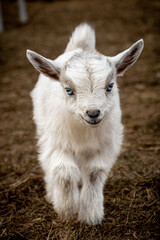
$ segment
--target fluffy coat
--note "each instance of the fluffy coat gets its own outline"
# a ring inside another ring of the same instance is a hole
[[[33,112],[35,121],[37,128],[37,133],[39,153],[39,161],[44,172],[44,177],[46,185],[47,199],[53,206],[58,215],[63,218],[68,218],[78,213],[78,219],[89,224],[96,224],[101,223],[104,214],[103,201],[103,187],[109,172],[116,160],[121,148],[123,137],[123,126],[121,123],[121,113],[117,81],[117,76],[122,76],[127,69],[132,66],[139,56],[143,48],[143,40],[138,41],[125,51],[113,57],[107,57],[99,53],[95,49],[95,34],[93,29],[87,24],[82,24],[75,29],[72,35],[64,53],[55,60],[47,59],[32,51],[27,50],[27,56],[29,60],[37,70],[41,72],[39,79],[34,89],[31,94],[34,108]]]

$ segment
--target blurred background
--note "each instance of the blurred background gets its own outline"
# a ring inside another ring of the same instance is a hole
[[[1,21],[0,46],[0,157],[0,239],[88,239],[127,240],[138,239],[151,240],[160,239],[159,229],[160,215],[160,203],[159,199],[160,189],[160,64],[159,58],[160,54],[160,0],[120,0],[72,0],[54,1],[26,0],[26,15],[23,19],[19,14],[19,0],[3,0],[1,4]],[[32,118],[32,106],[30,94],[38,78],[38,73],[33,68],[26,58],[26,49],[30,49],[48,58],[54,59],[64,51],[70,35],[76,26],[82,22],[87,22],[95,28],[97,40],[97,50],[106,55],[113,56],[129,47],[136,41],[143,38],[145,46],[141,56],[137,62],[127,73],[123,78],[118,78],[123,115],[122,120],[125,126],[125,137],[122,152],[109,177],[104,190],[105,217],[102,225],[94,227],[81,224],[75,219],[65,222],[59,219],[50,205],[45,200],[45,195],[43,175],[37,160],[35,133],[35,128]]]

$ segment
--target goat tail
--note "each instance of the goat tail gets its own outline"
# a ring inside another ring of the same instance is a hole
[[[69,43],[68,43],[65,51],[70,51],[74,50],[78,48],[80,48],[84,50],[91,50],[95,49],[95,32],[93,28],[89,25],[86,23],[82,23],[84,24],[81,24],[77,27],[75,29],[70,38]]]

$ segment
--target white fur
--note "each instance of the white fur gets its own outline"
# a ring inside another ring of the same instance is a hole
[[[143,48],[143,40],[136,43],[137,50],[132,51],[134,46],[123,52],[115,57],[106,57],[99,53],[94,49],[95,45],[95,36],[94,31],[88,24],[84,24],[77,27],[66,48],[66,52],[53,61],[45,58],[36,53],[29,50],[27,52],[27,57],[37,70],[43,73],[40,76],[37,84],[32,92],[32,97],[34,109],[34,118],[37,128],[37,133],[39,152],[39,160],[45,175],[47,198],[53,205],[55,210],[61,217],[66,218],[78,213],[78,219],[89,224],[96,224],[101,223],[104,214],[103,205],[103,187],[108,174],[113,165],[116,160],[121,148],[123,135],[123,127],[121,123],[121,112],[119,100],[118,86],[116,80],[117,75],[121,75],[131,65],[136,61]],[[89,124],[91,120],[86,111],[92,111],[99,108],[101,114],[96,118],[102,122],[96,125]],[[65,87],[74,88],[74,95],[69,96],[66,92]],[[106,92],[106,89],[111,82],[115,84],[111,92]]]

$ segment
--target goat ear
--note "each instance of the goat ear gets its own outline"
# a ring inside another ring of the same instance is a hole
[[[143,38],[135,43],[128,49],[119,54],[114,57],[111,57],[111,59],[115,66],[117,72],[117,76],[123,76],[126,70],[128,70],[137,60],[141,53],[143,49],[144,45]]]
[[[45,58],[42,56],[33,51],[29,50],[27,50],[26,54],[28,59],[31,63],[38,71],[42,73],[48,77],[53,78],[55,80],[59,80],[60,71],[60,67],[57,66],[57,64],[50,60]]]

